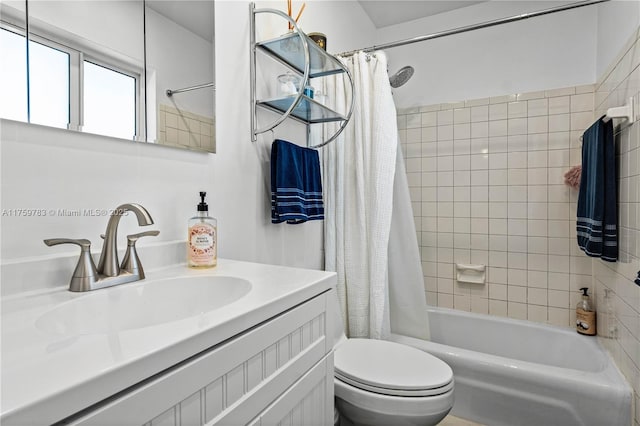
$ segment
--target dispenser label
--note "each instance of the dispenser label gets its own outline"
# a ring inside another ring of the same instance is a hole
[[[588,335],[596,335],[596,316],[594,311],[586,311],[582,309],[578,308],[576,311],[576,322],[577,332],[581,334]]]
[[[216,228],[209,225],[194,225],[189,230],[189,252],[190,262],[195,265],[210,265],[215,263],[217,257],[216,234]]]

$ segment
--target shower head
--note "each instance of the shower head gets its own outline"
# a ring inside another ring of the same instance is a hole
[[[403,85],[411,78],[414,73],[414,68],[411,66],[405,66],[389,78],[390,84],[392,88],[397,88]]]

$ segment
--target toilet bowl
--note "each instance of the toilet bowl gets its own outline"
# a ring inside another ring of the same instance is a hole
[[[336,407],[342,419],[356,426],[380,426],[397,425],[428,426],[435,425],[443,419],[452,408],[454,383],[452,370],[446,363],[431,355],[412,347],[393,342],[369,339],[345,338],[341,321],[335,321],[334,339],[334,386]],[[334,311],[336,320],[341,318],[336,295]]]

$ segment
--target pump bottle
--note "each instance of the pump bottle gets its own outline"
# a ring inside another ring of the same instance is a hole
[[[197,215],[191,218],[188,223],[187,258],[188,266],[194,268],[209,268],[217,266],[217,220],[209,216],[208,211],[208,206],[205,202],[206,192],[200,192],[201,201],[197,206]]]
[[[596,335],[596,314],[589,296],[588,295],[588,287],[584,287],[580,289],[583,293],[581,300],[576,307],[576,328],[578,333],[592,336]]]

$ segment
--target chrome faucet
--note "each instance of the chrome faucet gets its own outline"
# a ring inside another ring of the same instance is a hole
[[[160,231],[149,231],[127,236],[128,244],[127,250],[121,266],[118,262],[117,243],[117,228],[121,217],[129,211],[135,212],[139,226],[147,226],[154,223],[148,211],[140,205],[131,203],[118,206],[112,213],[108,222],[101,254],[97,269],[90,252],[91,241],[84,239],[71,239],[61,238],[44,240],[45,244],[49,246],[61,244],[75,244],[81,246],[81,254],[70,282],[69,290],[75,292],[83,292],[117,285],[144,279],[144,272],[135,248],[136,241],[143,236],[157,236]]]

